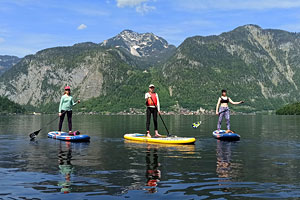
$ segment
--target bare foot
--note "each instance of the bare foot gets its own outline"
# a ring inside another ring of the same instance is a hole
[[[146,136],[147,138],[151,138],[151,137],[150,133],[147,133]]]
[[[157,132],[159,131],[155,131],[155,137],[161,137],[161,135]]]

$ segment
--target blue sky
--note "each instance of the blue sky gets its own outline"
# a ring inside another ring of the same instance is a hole
[[[57,46],[68,46],[76,43],[90,41],[99,43],[106,39],[114,36],[125,29],[129,29],[139,32],[152,32],[166,39],[168,42],[177,46],[187,37],[198,35],[204,35],[219,34],[245,24],[256,24],[264,28],[269,28],[282,29],[294,32],[300,32],[300,0],[0,0],[0,55],[6,54],[11,55],[24,56],[28,54],[32,54],[42,49]]]

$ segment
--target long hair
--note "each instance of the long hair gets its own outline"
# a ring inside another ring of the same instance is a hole
[[[69,89],[69,96],[71,96],[71,91]],[[66,90],[65,90],[63,94],[64,95],[67,93]]]

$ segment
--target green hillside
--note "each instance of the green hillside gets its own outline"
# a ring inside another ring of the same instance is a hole
[[[43,50],[34,55],[27,56],[0,77],[0,95],[5,95],[10,99],[22,105],[28,105],[40,108],[41,111],[50,112],[56,112],[58,103],[62,94],[65,85],[71,85],[74,99],[81,99],[82,103],[76,109],[85,112],[114,112],[127,111],[132,108],[139,109],[144,109],[144,94],[148,89],[149,82],[157,85],[163,110],[173,110],[179,106],[186,109],[195,110],[202,108],[210,110],[214,109],[217,99],[220,94],[221,89],[227,89],[230,97],[235,101],[245,100],[245,104],[231,107],[236,111],[249,112],[275,110],[291,102],[300,102],[300,57],[300,34],[292,33],[280,30],[263,29],[255,25],[246,25],[216,36],[196,36],[188,38],[178,47],[172,56],[156,65],[151,62],[141,62],[142,57],[134,56],[124,48],[103,46],[92,43],[82,43],[67,47],[58,47]],[[153,51],[145,46],[144,53]]]
[[[284,31],[274,30],[264,30],[256,26],[248,25],[236,29],[230,32],[215,36],[203,37],[197,36],[186,39],[178,48],[176,54],[167,62],[163,66],[163,71],[165,84],[172,90],[173,96],[184,107],[195,109],[202,107],[212,109],[215,105],[221,89],[227,89],[230,97],[236,101],[245,100],[246,104],[236,107],[237,110],[246,112],[253,111],[274,110],[291,101],[300,100],[300,96],[298,90],[300,86],[300,75],[298,54],[300,49],[299,38],[299,34],[289,33]]]
[[[296,102],[298,103],[294,103],[288,104],[277,110],[276,113],[278,115],[300,115],[300,102]]]
[[[20,105],[11,101],[8,99],[4,97],[1,97],[0,95],[0,114],[7,113],[25,113],[25,108]]]

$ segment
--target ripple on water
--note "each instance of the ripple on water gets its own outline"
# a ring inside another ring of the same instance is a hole
[[[200,129],[187,131],[186,125],[195,120],[186,115],[185,118],[168,116],[166,122],[177,135],[198,135],[199,137],[195,145],[166,145],[139,143],[124,141],[122,137],[125,132],[132,132],[132,118],[134,118],[135,129],[144,129],[144,119],[141,115],[137,117],[123,116],[79,116],[74,116],[74,126],[85,127],[92,138],[91,144],[77,144],[47,139],[46,134],[42,132],[35,142],[29,142],[27,132],[40,126],[40,122],[32,127],[26,117],[22,116],[19,120],[20,124],[27,124],[29,130],[24,131],[23,127],[18,127],[10,133],[0,133],[0,199],[47,199],[51,200],[64,199],[132,199],[136,200],[145,199],[239,199],[277,199],[300,198],[300,188],[299,184],[300,174],[299,160],[300,156],[300,143],[297,136],[290,128],[300,130],[300,123],[295,123],[299,118],[292,121],[288,118],[280,117],[278,121],[276,116],[263,116],[265,120],[263,124],[260,116],[239,116],[233,119],[233,125],[242,136],[242,141],[233,143],[229,142],[221,142],[211,137],[211,132],[215,127],[215,119],[204,124]],[[18,116],[11,116],[7,123],[18,121]],[[286,126],[284,136],[280,127],[283,122]],[[7,127],[1,120],[0,126]],[[120,125],[120,121],[127,122]],[[45,121],[48,116],[43,116]],[[54,116],[49,116],[49,120]],[[56,128],[56,124],[51,128]],[[14,127],[10,125],[10,130]]]

